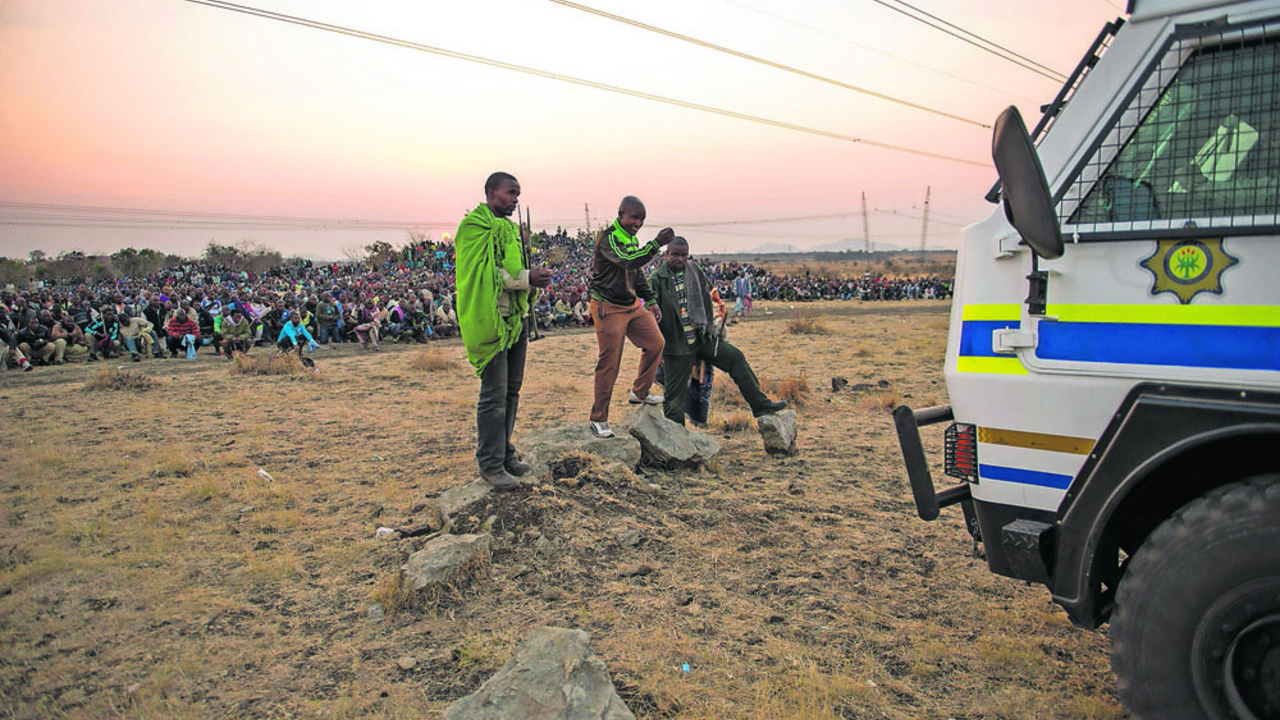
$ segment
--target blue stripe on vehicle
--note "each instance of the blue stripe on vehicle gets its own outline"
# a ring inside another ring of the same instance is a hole
[[[1067,361],[1259,370],[1280,370],[1280,328],[1271,327],[1108,323],[1042,322],[1038,324],[1036,356],[1041,359]],[[989,348],[991,332],[987,330],[986,344]]]
[[[962,356],[991,357],[1013,357],[1010,355],[997,355],[992,348],[992,337],[995,329],[1016,328],[1020,326],[1019,320],[998,320],[996,321],[963,321],[958,355]]]
[[[1072,476],[1004,466],[984,464],[979,463],[979,475],[981,479],[989,479],[1061,489],[1068,488],[1072,480]]]

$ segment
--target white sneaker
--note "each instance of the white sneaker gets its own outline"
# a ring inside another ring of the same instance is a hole
[[[640,404],[659,405],[663,404],[664,400],[663,396],[650,392],[647,397],[642,400],[634,391],[629,391],[628,403],[633,404]]]
[[[602,438],[614,437],[615,435],[609,426],[608,422],[603,422],[591,421],[590,426],[591,430],[595,436]]]

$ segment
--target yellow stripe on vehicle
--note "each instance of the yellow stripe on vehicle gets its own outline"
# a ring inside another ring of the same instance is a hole
[[[957,358],[957,371],[963,373],[1025,375],[1029,372],[1017,357],[986,357],[962,356]]]
[[[962,309],[962,320],[969,321],[1017,321],[1021,319],[1021,305],[1016,304],[965,304]]]
[[[1067,304],[1051,305],[1046,308],[1046,315],[1062,322],[1093,323],[1129,323],[1133,324],[1280,327],[1280,306],[1247,305],[1239,306],[1192,305],[1175,305]]]
[[[1092,439],[985,427],[979,427],[977,433],[978,442],[983,443],[1083,455],[1090,453],[1094,445]]]

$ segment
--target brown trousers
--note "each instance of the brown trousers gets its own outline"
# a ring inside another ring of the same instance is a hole
[[[625,340],[629,340],[642,351],[637,376],[631,389],[640,398],[648,397],[662,354],[664,340],[652,314],[643,308],[639,300],[628,306],[618,305],[591,299],[590,307],[599,346],[599,359],[595,370],[594,397],[590,421],[607,422],[614,386],[619,372]]]

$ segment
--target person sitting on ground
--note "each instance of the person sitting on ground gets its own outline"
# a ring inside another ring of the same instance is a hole
[[[308,349],[316,349],[318,345],[302,321],[301,313],[294,312],[282,329],[277,339],[277,348],[284,353],[296,351],[300,358],[303,354],[303,339],[305,339]]]
[[[222,320],[222,352],[228,360],[232,360],[232,352],[237,351],[245,354],[249,353],[253,345],[253,329],[251,324],[245,317],[243,311],[237,308],[232,311],[229,318]]]
[[[579,326],[586,326],[591,325],[592,321],[588,304],[582,299],[580,299],[573,307],[573,316],[575,324]]]
[[[416,343],[425,343],[430,339],[433,332],[430,321],[430,317],[425,311],[421,301],[415,301],[412,310],[406,315],[406,332]]]
[[[279,301],[273,301],[269,309],[262,314],[259,319],[262,324],[262,329],[261,338],[268,339],[278,337],[288,317],[288,312]]]
[[[17,332],[12,323],[4,306],[0,304],[0,339],[6,347],[4,362],[6,368],[11,361],[25,372],[31,370],[32,366],[27,359],[25,353],[19,348],[17,340]]]
[[[177,358],[179,349],[185,348],[187,360],[196,358],[199,341],[199,328],[197,323],[188,317],[184,310],[179,309],[166,327],[166,344],[171,358]]]
[[[147,358],[152,356],[152,338],[151,334],[152,328],[151,323],[141,317],[132,317],[128,315],[121,315],[119,322],[119,333],[134,362],[139,362],[144,354]]]
[[[331,342],[340,342],[339,327],[339,322],[341,315],[339,307],[333,300],[332,296],[328,291],[321,294],[314,314],[317,326],[317,336],[320,343],[327,346]]]
[[[700,267],[688,262],[689,246],[685,239],[677,236],[670,242],[665,258],[649,277],[649,286],[661,311],[658,325],[664,338],[663,357],[665,376],[663,411],[668,420],[684,424],[691,369],[695,361],[702,360],[727,373],[738,387],[755,417],[777,412],[787,407],[787,402],[770,400],[760,388],[759,381],[742,352],[726,340],[717,339],[718,328],[711,293],[712,285]]]
[[[556,327],[565,327],[571,320],[571,308],[562,296],[556,299],[552,312],[552,318],[553,322]]]
[[[105,304],[101,309],[97,320],[90,324],[85,330],[85,337],[91,344],[91,355],[106,359],[118,357],[123,345],[119,332],[119,324],[114,307]]]
[[[32,362],[43,365],[62,364],[62,352],[65,348],[65,341],[53,341],[49,329],[41,325],[36,314],[31,314],[26,327],[18,331],[17,336],[18,347],[24,356]]]
[[[440,305],[434,312],[434,318],[433,327],[437,336],[443,338],[452,337],[458,334],[459,326],[457,316],[451,304],[448,300],[443,300]]]
[[[85,359],[96,361],[96,356],[91,355],[91,349],[84,333],[74,322],[70,316],[65,316],[63,321],[54,326],[51,332],[51,336],[55,342],[60,339],[66,343],[63,353],[64,362],[73,363]]]
[[[360,343],[362,348],[378,351],[381,325],[380,314],[373,300],[368,300],[360,309],[358,318],[359,322],[355,327],[354,331]]]

